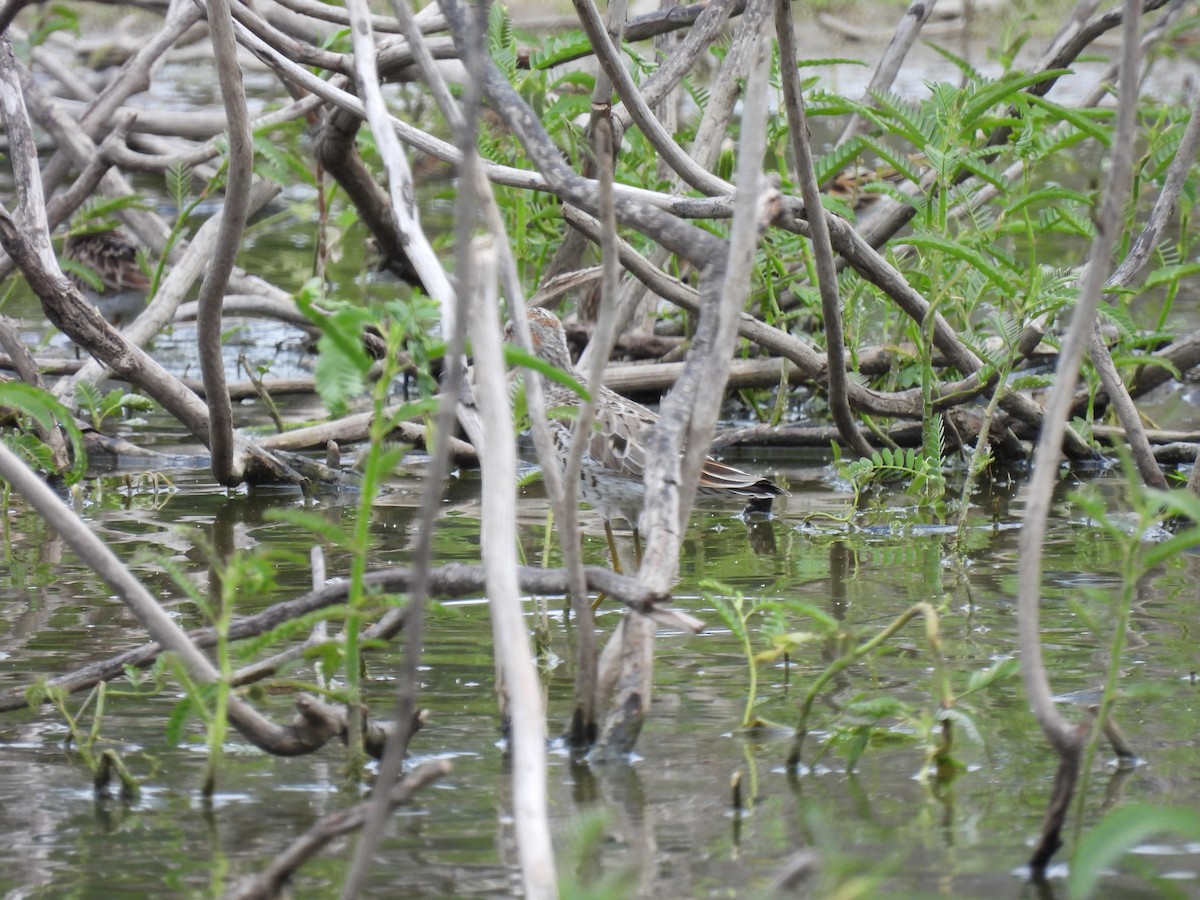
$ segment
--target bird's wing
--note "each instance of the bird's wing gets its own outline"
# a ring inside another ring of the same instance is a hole
[[[753,497],[781,496],[787,492],[770,480],[722,463],[710,457],[706,457],[702,466],[699,482],[699,488],[727,492],[732,494]]]
[[[600,394],[595,426],[589,446],[589,454],[615,474],[637,480],[643,477],[646,460],[646,443],[650,438],[658,417],[654,412],[603,387]]]

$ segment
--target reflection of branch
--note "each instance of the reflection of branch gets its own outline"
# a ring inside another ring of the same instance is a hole
[[[298,838],[259,875],[234,887],[226,896],[240,900],[255,900],[278,897],[284,885],[298,868],[331,841],[363,826],[369,806],[369,800],[346,810],[325,816]],[[448,761],[441,760],[423,764],[393,789],[388,801],[392,808],[409,803],[416,792],[429,783],[449,773],[453,767]]]
[[[586,566],[584,572],[589,589],[595,593],[603,593],[637,611],[652,617],[663,627],[694,634],[703,628],[703,623],[688,614],[660,606],[664,598],[653,594],[629,576],[620,575],[602,567]],[[345,601],[349,590],[349,581],[338,581],[292,599],[275,604],[254,615],[234,620],[229,627],[228,638],[239,640],[263,634],[293,619]],[[47,684],[72,693],[88,689],[100,681],[119,678],[126,667],[148,668],[164,650],[158,643],[151,643],[114,657],[47,680]],[[428,584],[429,594],[440,597],[478,596],[485,585],[481,566],[453,563],[430,570]],[[568,591],[567,575],[563,569],[543,569],[523,566],[517,570],[522,591],[539,595],[563,595]],[[366,589],[384,593],[404,593],[413,585],[414,573],[410,568],[394,568],[369,573],[363,578]],[[388,640],[404,626],[405,609],[399,609],[399,617],[388,617],[367,631],[366,638],[374,640]],[[0,692],[0,713],[28,707],[24,687]],[[187,638],[198,647],[210,647],[216,644],[216,633],[211,627],[188,631]]]
[[[0,442],[0,478],[8,483],[78,555],[83,563],[116,592],[146,630],[162,648],[175,654],[193,680],[203,685],[214,684],[220,676],[213,664],[192,642],[143,585],[117,558],[111,549],[84,524],[49,487]],[[291,756],[312,752],[345,731],[345,711],[331,707],[311,695],[300,695],[296,700],[298,715],[290,725],[280,726],[261,715],[253,706],[236,696],[228,698],[229,720],[245,738],[259,748],[276,755]],[[380,749],[382,736],[377,732],[365,737],[364,742]]]

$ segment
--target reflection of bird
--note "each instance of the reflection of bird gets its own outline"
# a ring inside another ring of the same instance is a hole
[[[150,281],[139,265],[136,248],[131,239],[121,231],[115,229],[110,231],[75,234],[67,238],[64,249],[66,258],[89,270],[92,277],[75,272],[67,273],[71,280],[87,299],[95,305],[107,321],[118,326],[135,318],[144,307]]]
[[[595,398],[595,426],[581,461],[580,498],[598,510],[605,519],[605,531],[612,549],[611,519],[621,518],[632,524],[636,535],[645,492],[643,480],[648,443],[659,417],[655,412],[600,385]],[[752,510],[768,511],[774,498],[787,493],[770,479],[756,476],[706,457],[701,468],[698,491],[699,496],[735,498],[746,501]],[[550,312],[534,307],[527,313],[535,353],[544,361],[582,381],[573,368],[561,322]],[[571,440],[571,423],[583,402],[578,393],[546,378],[543,383],[551,430],[559,463],[564,466]]]

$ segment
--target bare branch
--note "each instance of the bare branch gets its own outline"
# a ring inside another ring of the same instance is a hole
[[[242,479],[242,472],[235,466],[232,407],[227,388],[222,349],[222,301],[246,225],[253,174],[253,151],[248,113],[233,31],[229,0],[208,0],[208,22],[216,57],[217,75],[228,124],[228,171],[221,227],[205,272],[197,301],[199,310],[197,321],[199,357],[209,415],[209,445],[212,471],[218,482],[227,486],[237,485]]]
[[[1025,688],[1033,712],[1048,740],[1060,756],[1060,783],[1066,772],[1070,785],[1059,783],[1039,848],[1035,851],[1033,865],[1043,868],[1058,844],[1058,832],[1073,786],[1082,738],[1080,727],[1069,724],[1055,707],[1042,654],[1039,620],[1042,549],[1045,526],[1059,465],[1063,433],[1082,354],[1089,336],[1116,241],[1121,208],[1127,200],[1131,176],[1137,96],[1135,73],[1138,69],[1140,0],[1126,0],[1122,48],[1121,87],[1109,178],[1097,224],[1097,233],[1081,283],[1072,321],[1063,345],[1034,458],[1024,522],[1019,541],[1022,561],[1018,584],[1018,637]]]
[[[783,88],[793,152],[806,210],[814,212],[808,219],[821,299],[826,341],[828,390],[831,413],[844,442],[859,456],[869,456],[872,448],[860,432],[851,414],[848,399],[843,325],[836,270],[826,218],[821,212],[822,200],[816,176],[797,64],[793,11],[788,0],[776,0],[774,7]]]

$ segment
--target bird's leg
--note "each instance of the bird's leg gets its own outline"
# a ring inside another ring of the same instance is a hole
[[[640,570],[642,564],[643,552],[640,537],[640,532],[637,526],[633,526],[632,532],[634,544],[635,562],[636,567]]]
[[[613,570],[619,574],[623,574],[620,564],[619,555],[616,545],[615,539],[610,522],[607,518],[604,521],[604,528],[610,554],[610,559]],[[592,608],[593,612],[598,609],[606,596],[605,592],[600,592],[592,603]]]
[[[613,531],[609,519],[604,519],[604,527],[607,541],[610,552],[610,558],[613,569],[617,574],[624,574],[621,565]],[[635,531],[635,541],[636,539],[636,529]]]

